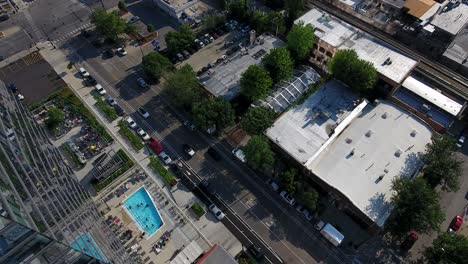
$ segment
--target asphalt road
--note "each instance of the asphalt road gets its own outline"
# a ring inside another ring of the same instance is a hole
[[[314,228],[312,223],[305,220],[295,209],[291,208],[281,201],[279,195],[269,189],[263,179],[257,177],[254,172],[234,158],[229,151],[233,148],[225,142],[219,141],[202,133],[189,131],[181,124],[185,118],[183,113],[172,107],[164,95],[160,94],[162,89],[160,85],[153,86],[148,90],[143,91],[138,88],[135,80],[141,75],[141,70],[138,66],[141,60],[141,53],[137,49],[129,50],[129,55],[122,57],[115,56],[111,59],[102,59],[100,52],[85,42],[79,41],[77,45],[73,48],[85,62],[80,64],[86,66],[88,70],[107,90],[120,103],[124,109],[138,120],[141,126],[155,138],[159,139],[173,158],[177,156],[182,157],[186,162],[201,178],[206,179],[221,198],[276,251],[286,263],[316,263],[322,261],[326,263],[350,263],[349,258],[322,238]],[[223,155],[223,160],[217,163],[205,154],[206,150],[211,144]],[[188,160],[184,155],[181,147],[183,143],[189,143],[198,153],[192,158]],[[144,121],[134,112],[139,106],[143,106],[151,113],[151,117]]]

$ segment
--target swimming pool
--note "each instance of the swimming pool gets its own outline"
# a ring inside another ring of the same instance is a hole
[[[123,202],[124,207],[131,216],[136,223],[139,228],[146,234],[147,238],[151,237],[160,227],[164,224],[160,215],[153,201],[145,188],[146,187],[141,187]]]
[[[100,249],[95,241],[92,236],[86,233],[83,233],[74,240],[71,244],[72,247],[77,250],[95,258],[107,263],[108,261],[101,249]]]

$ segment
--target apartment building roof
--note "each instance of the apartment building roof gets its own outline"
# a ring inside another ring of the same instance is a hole
[[[468,4],[464,2],[457,2],[459,4],[449,3],[437,14],[436,14],[431,22],[431,24],[453,35],[455,35],[465,26],[468,21]]]

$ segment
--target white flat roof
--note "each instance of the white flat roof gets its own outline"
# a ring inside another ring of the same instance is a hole
[[[291,109],[278,118],[272,127],[266,131],[267,136],[274,142],[300,163],[304,164],[319,151],[323,144],[325,144],[330,137],[332,130],[346,118],[355,107],[353,102],[359,98],[347,88],[335,80],[331,80],[323,85],[302,104]]]
[[[382,101],[376,106],[368,105],[358,117],[354,119],[351,123],[308,167],[315,175],[347,197],[351,202],[378,225],[382,227],[391,210],[390,200],[393,193],[391,189],[391,183],[394,178],[401,177],[412,177],[422,164],[420,156],[425,150],[425,146],[431,142],[432,131],[427,125],[401,108],[386,101]]]
[[[457,7],[449,7],[453,5],[450,3],[447,4],[447,8],[443,8],[438,14],[437,13],[431,22],[433,25],[448,32],[453,35],[456,35],[465,25],[468,21],[468,6],[465,2],[461,2]]]
[[[430,87],[411,76],[409,76],[403,83],[402,85],[409,90],[442,109],[450,114],[454,116],[458,115],[462,109],[463,105],[462,105],[448,97],[444,95],[438,91]]]
[[[417,61],[406,56],[397,50],[374,37],[334,17],[323,11],[316,9],[312,9],[294,22],[304,21],[305,24],[310,24],[316,29],[315,33],[318,38],[327,43],[339,49],[352,49],[356,51],[360,58],[372,63],[379,73],[397,83],[401,83],[403,80],[416,65]],[[391,58],[392,64],[382,65],[387,58]]]
[[[353,8],[357,7],[358,5],[364,1],[365,0],[338,0],[341,2]]]

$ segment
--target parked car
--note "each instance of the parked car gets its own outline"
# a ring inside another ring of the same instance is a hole
[[[191,121],[186,120],[184,123],[184,124],[189,130],[194,131],[196,127]]]
[[[457,142],[456,145],[459,149],[460,148],[463,146],[465,140],[465,136],[460,136],[460,137]]]
[[[187,50],[183,50],[182,53],[185,59],[191,58],[190,57],[191,55],[190,54]]]
[[[211,204],[209,207],[209,210],[215,215],[217,219],[221,221],[225,216],[225,215],[215,204]]]
[[[138,111],[142,117],[147,118],[151,115],[142,107],[140,107],[139,106]]]
[[[137,131],[138,135],[140,135],[141,136],[144,141],[145,139],[145,141],[150,139],[150,136],[141,128],[140,127]]]
[[[137,125],[135,121],[129,116],[125,118],[125,120],[129,126],[129,127],[134,129],[135,127],[136,129]]]
[[[280,195],[289,205],[294,206],[294,205],[296,202],[296,200],[286,191],[282,191],[280,194]]]
[[[303,206],[299,204],[299,205],[296,206],[296,210],[303,215],[306,219],[310,221],[312,219],[312,215],[308,209]]]
[[[219,37],[219,36],[216,32],[212,32],[210,35],[212,36],[214,40],[218,39]]]
[[[274,181],[270,179],[268,180],[268,184],[273,191],[277,192],[279,189],[279,185]]]
[[[152,138],[151,137],[148,141],[148,144],[153,151],[157,154],[161,152],[162,150],[163,152],[163,148],[161,144],[156,140]]]
[[[82,77],[86,78],[90,76],[90,74],[82,67],[79,68],[79,73],[80,73]]]
[[[245,154],[242,149],[238,148],[236,148],[232,150],[233,155],[242,162],[245,163],[247,161],[245,155]]]
[[[138,84],[141,88],[145,88],[149,86],[148,85],[145,80],[141,77],[140,77],[136,80]]]
[[[129,23],[134,23],[139,20],[141,19],[137,16],[133,16],[129,21]]]
[[[209,38],[207,38],[203,37],[202,39],[201,37],[201,41],[205,44],[203,45],[206,45],[210,44],[210,42]]]
[[[176,55],[177,61],[183,61],[184,59],[183,55],[181,53],[177,53]]]
[[[117,52],[122,56],[124,56],[128,54],[126,50],[122,47],[121,47],[117,49]]]
[[[221,155],[218,153],[219,152],[212,147],[209,147],[207,151],[207,152],[214,160],[219,161],[221,160]]]
[[[193,157],[195,155],[195,151],[187,144],[183,144],[182,147],[184,152],[190,156],[191,157]]]
[[[400,246],[402,250],[407,251],[411,248],[418,239],[418,236],[416,232],[412,231],[407,235],[407,236]]]
[[[101,86],[103,85],[98,84],[95,86],[95,90],[101,95],[105,95],[107,93],[106,90]]]
[[[121,106],[117,104],[113,105],[113,106],[118,116],[124,116],[125,114],[125,112]]]
[[[205,34],[204,37],[206,39],[208,39],[211,44],[214,40],[213,36],[209,35],[210,34]]]
[[[167,166],[168,165],[172,163],[172,160],[169,155],[168,155],[163,151],[159,153],[159,156]]]
[[[107,96],[106,99],[107,102],[112,106],[116,105],[117,103],[111,96]]]
[[[108,58],[110,58],[114,57],[114,51],[113,53],[112,49],[108,49],[104,51],[104,55]]]
[[[95,78],[89,75],[85,80],[86,80],[87,84],[91,86],[96,85],[97,85],[97,81],[94,79]]]
[[[448,231],[451,232],[457,232],[459,230],[463,223],[463,217],[459,215],[458,215],[454,217],[450,224]]]
[[[242,33],[246,33],[250,31],[250,26],[246,25],[248,26],[243,27],[241,31]]]
[[[252,256],[255,260],[260,261],[264,259],[264,255],[261,250],[260,248],[256,247],[253,244],[247,248],[247,250]]]

